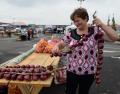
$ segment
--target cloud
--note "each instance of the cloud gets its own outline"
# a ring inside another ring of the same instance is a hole
[[[24,8],[24,7],[31,7],[31,6],[40,5],[40,6],[43,6],[44,5],[46,6],[46,5],[55,5],[55,4],[59,4],[63,2],[63,1],[61,2],[61,0],[5,0],[9,4],[13,6],[22,7]],[[68,1],[68,0],[67,1]],[[70,0],[69,1],[70,1]]]
[[[1,12],[0,20],[8,20],[13,21],[13,17],[15,20],[16,21],[25,21],[28,23],[46,24],[69,24],[71,23],[70,19],[70,15],[73,11],[75,9],[79,7],[80,3],[79,4],[77,0],[0,0],[0,14]],[[105,22],[107,22],[107,19],[110,14],[111,18],[114,12],[115,16],[115,18],[117,23],[120,23],[119,19],[120,19],[119,15],[120,15],[120,9],[119,5],[120,1],[118,0],[85,0],[84,4],[83,2],[83,7],[87,8],[88,11],[90,16],[90,23],[92,20],[92,15],[96,9],[97,11],[97,16],[103,20]]]
[[[34,5],[40,0],[5,0],[8,4],[19,7],[29,7]]]

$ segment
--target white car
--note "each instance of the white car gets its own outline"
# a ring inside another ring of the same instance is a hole
[[[64,34],[67,34],[68,31],[74,29],[76,29],[76,26],[74,25],[69,25],[71,26],[67,26],[65,29]]]
[[[27,35],[27,30],[26,29],[22,29],[20,30],[21,34],[22,35]]]

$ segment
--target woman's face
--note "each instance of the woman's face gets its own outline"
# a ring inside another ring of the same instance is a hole
[[[85,19],[85,20],[79,17],[75,16],[74,19],[74,23],[76,27],[80,30],[82,30],[86,27],[87,23],[87,19]]]

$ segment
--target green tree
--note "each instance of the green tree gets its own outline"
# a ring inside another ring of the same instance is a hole
[[[113,13],[112,23],[112,27],[116,32],[116,24],[114,15]]]

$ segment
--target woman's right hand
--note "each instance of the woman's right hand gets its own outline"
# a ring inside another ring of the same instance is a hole
[[[64,49],[65,45],[63,41],[59,42],[52,50],[52,55],[55,56],[61,56],[62,54],[62,49]]]
[[[60,53],[60,50],[58,45],[56,45],[52,50],[53,55],[55,53]]]

